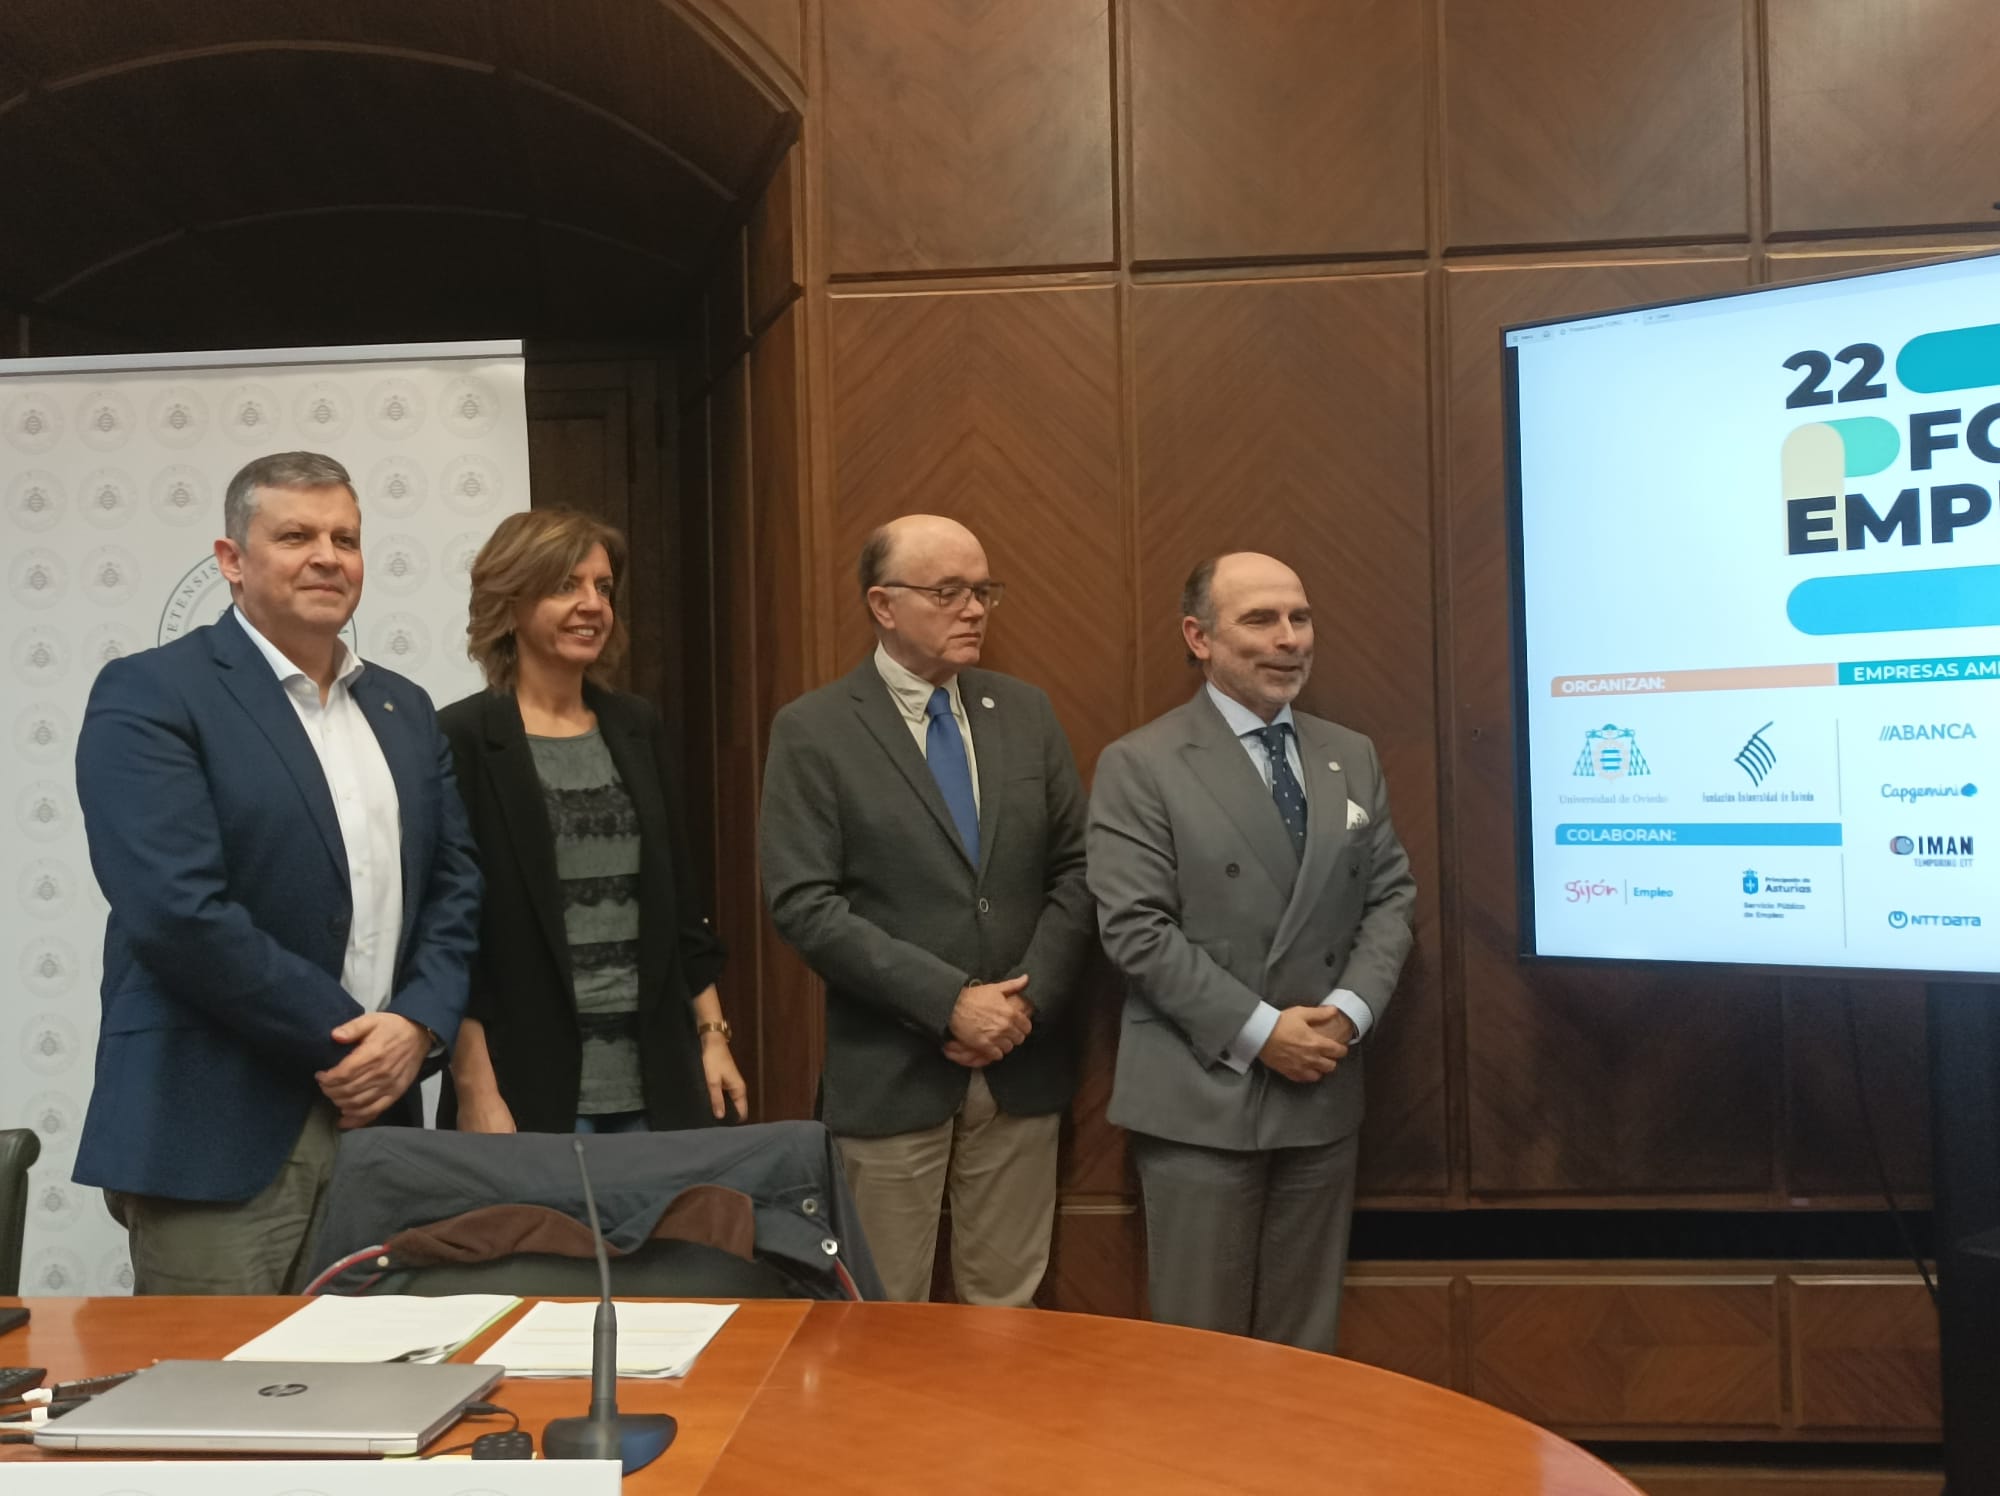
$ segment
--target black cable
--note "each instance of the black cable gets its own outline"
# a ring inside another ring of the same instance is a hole
[[[58,1398],[46,1405],[39,1405],[20,1412],[0,1415],[0,1424],[19,1424],[33,1421],[38,1413],[46,1412],[46,1419],[58,1417],[82,1405],[91,1399],[87,1396],[73,1398]]]
[[[505,1416],[511,1420],[508,1428],[497,1432],[510,1433],[520,1430],[520,1418],[518,1413],[489,1402],[475,1402],[467,1405],[463,1412],[466,1418],[478,1417]],[[470,1451],[475,1441],[470,1441],[423,1455],[422,1459],[432,1459],[447,1455]]]
[[[1876,1169],[1881,1190],[1891,1218],[1902,1241],[1906,1253],[1915,1265],[1936,1311],[1938,1296],[1936,1284],[1917,1247],[1894,1194],[1869,1103],[1859,1039],[1852,984],[1842,983],[1843,1003],[1853,1072],[1861,1121]]]

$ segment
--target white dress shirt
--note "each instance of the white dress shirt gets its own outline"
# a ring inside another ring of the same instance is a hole
[[[928,703],[936,687],[897,662],[879,642],[874,657],[876,669],[888,687],[916,742],[919,751],[928,761]],[[980,808],[980,792],[976,753],[957,678],[953,676],[945,685],[963,744],[972,785],[975,812]]]
[[[1291,705],[1285,705],[1267,725],[1256,713],[1217,689],[1211,681],[1205,689],[1246,752],[1268,790],[1273,779],[1270,757],[1259,734],[1268,725],[1284,725],[1293,729],[1285,737],[1288,764],[1303,796],[1306,782]],[[1257,1058],[1275,1026],[1281,1010],[1262,1000],[1223,1054],[1223,1062],[1243,1074]],[[1347,1015],[1356,1027],[1354,1043],[1366,1037],[1374,1018],[1365,1001],[1348,989],[1336,988],[1320,1001],[1321,1006],[1332,1005]]]
[[[365,664],[336,639],[336,677],[322,704],[318,684],[259,633],[239,610],[231,609],[237,621],[273,669],[318,758],[331,795],[346,855],[353,915],[341,975],[341,987],[367,1011],[381,1010],[391,998],[402,919],[400,802],[396,787],[379,742],[351,688]]]

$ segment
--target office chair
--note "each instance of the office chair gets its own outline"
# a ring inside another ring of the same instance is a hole
[[[0,1294],[15,1295],[19,1290],[28,1197],[28,1172],[41,1153],[40,1137],[31,1129],[0,1129]]]

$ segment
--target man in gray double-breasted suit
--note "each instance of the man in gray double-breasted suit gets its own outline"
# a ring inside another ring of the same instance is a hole
[[[1333,1351],[1363,1109],[1362,1042],[1385,1013],[1410,946],[1414,883],[1391,819],[1378,758],[1367,737],[1291,708],[1313,662],[1312,614],[1302,585],[1292,570],[1269,556],[1233,552],[1197,566],[1183,594],[1183,640],[1207,679],[1193,699],[1108,747],[1098,764],[1090,811],[1089,877],[1105,949],[1127,983],[1110,1120],[1132,1130],[1146,1213],[1151,1304],[1156,1319]]]
[[[787,705],[773,723],[761,808],[761,856],[766,897],[777,929],[825,982],[828,998],[822,1117],[837,1139],[872,1253],[892,1299],[928,1298],[941,1202],[950,1182],[954,1286],[961,1301],[1014,1307],[1029,1303],[1046,1269],[1054,1213],[1058,1127],[1076,1084],[1078,1026],[1073,1004],[1091,941],[1091,902],[1084,880],[1085,801],[1071,751],[1046,694],[1014,678],[977,668],[989,614],[1002,595],[975,536],[950,519],[909,515],[871,535],[860,559],[860,582],[878,640],[875,653],[846,676]]]

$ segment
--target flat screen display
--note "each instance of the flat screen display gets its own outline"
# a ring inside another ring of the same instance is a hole
[[[1514,586],[1514,647],[1522,954],[1987,976],[2000,969],[2000,468],[2000,258],[1984,256],[1505,329],[1503,336]]]

